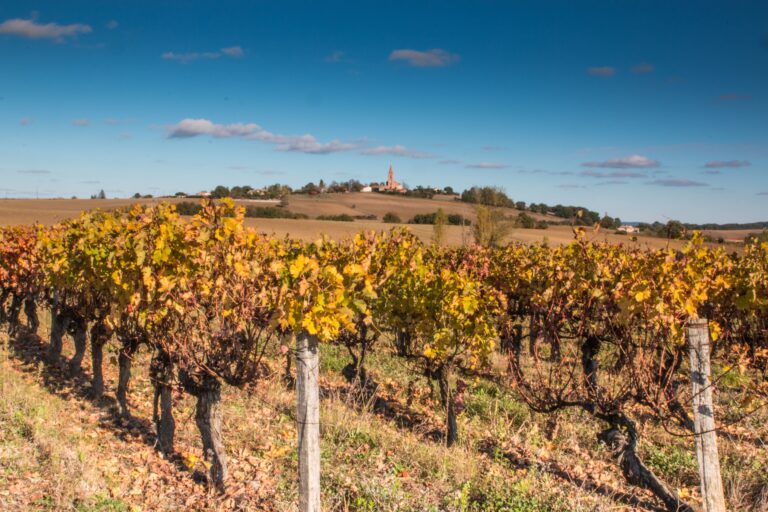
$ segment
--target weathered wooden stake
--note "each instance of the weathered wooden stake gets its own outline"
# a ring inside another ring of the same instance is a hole
[[[319,431],[319,385],[318,381],[319,369],[318,338],[302,331],[296,337],[297,413],[298,446],[299,452],[299,512],[320,512],[320,454]]]
[[[703,502],[705,512],[726,512],[720,469],[713,407],[712,388],[710,378],[710,338],[707,319],[698,319],[689,321],[687,329],[693,392],[693,400],[695,431],[695,438]]]

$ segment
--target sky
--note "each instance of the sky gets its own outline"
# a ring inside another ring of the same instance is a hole
[[[516,201],[584,206],[629,221],[747,222],[768,220],[768,1],[745,1],[431,1],[152,1],[0,1],[0,197],[87,197],[103,189],[109,197],[209,190],[220,184],[262,186],[277,182],[300,186],[310,181],[384,181],[390,163],[398,180],[410,186],[500,186]]]

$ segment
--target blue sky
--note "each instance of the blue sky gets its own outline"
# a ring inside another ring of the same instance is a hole
[[[541,1],[521,2],[371,2],[219,1],[215,2],[35,1],[0,2],[0,197],[86,197],[102,188],[111,196],[210,189],[217,185],[286,183],[296,186],[319,180],[384,180],[390,162],[398,179],[410,185],[454,186],[499,185],[515,200],[582,205],[629,220],[744,222],[768,218],[768,2]]]

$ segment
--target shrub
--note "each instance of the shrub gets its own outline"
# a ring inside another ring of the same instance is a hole
[[[202,208],[200,204],[192,202],[188,202],[180,202],[176,204],[176,208],[177,212],[181,215],[190,216],[195,215],[200,212],[201,208]]]
[[[523,212],[521,212],[518,216],[516,220],[516,226],[520,227],[524,229],[532,229],[536,227],[536,223],[535,219],[531,216]]]
[[[299,219],[305,219],[310,218],[305,214],[294,213],[278,207],[268,207],[249,205],[245,207],[245,217],[254,218],[276,218]],[[202,206],[198,203],[184,201],[176,204],[176,210],[181,215],[190,216],[198,214],[201,210]]]
[[[395,213],[391,212],[387,212],[383,217],[383,219],[382,219],[384,223],[401,223],[402,221],[400,217]]]
[[[354,222],[355,218],[347,214],[340,214],[338,215],[321,215],[316,217],[317,220],[337,221],[348,222]]]
[[[245,217],[258,218],[276,218],[299,219],[306,219],[309,217],[305,214],[294,213],[279,207],[267,207],[250,205],[246,206]]]
[[[437,213],[431,213],[427,214],[418,214],[411,218],[407,223],[414,224],[435,224],[437,215]],[[458,214],[449,214],[447,217],[447,224],[452,225],[470,225],[471,221]]]

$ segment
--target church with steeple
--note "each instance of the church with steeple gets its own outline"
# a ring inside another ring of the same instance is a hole
[[[393,169],[392,165],[390,163],[388,174],[387,181],[385,185],[382,190],[386,192],[405,192],[405,187],[399,182],[395,181]]]

